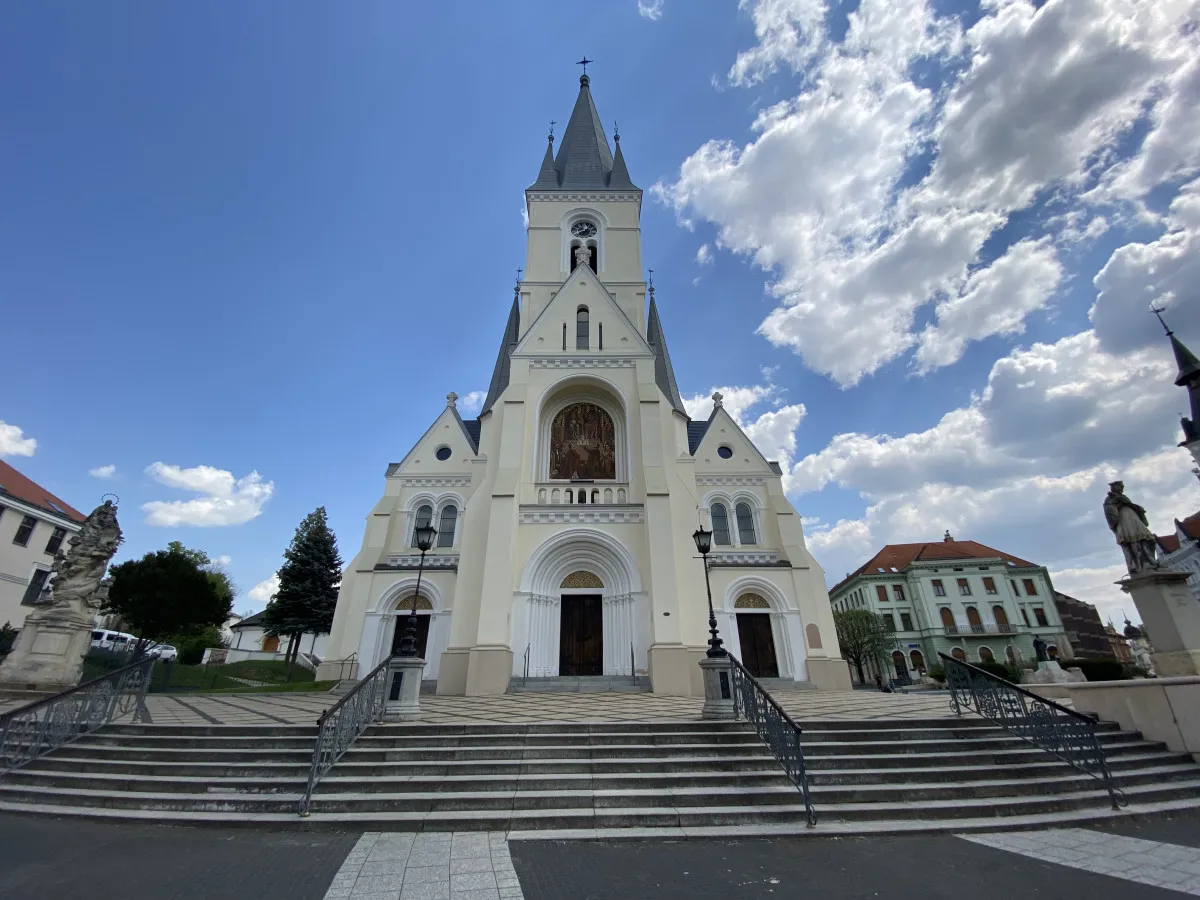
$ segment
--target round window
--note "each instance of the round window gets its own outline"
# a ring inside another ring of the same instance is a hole
[[[447,446],[442,446],[437,449],[435,454],[437,459],[441,461],[444,461],[450,458],[452,450]]]
[[[717,454],[724,459],[730,459],[733,454],[732,448],[727,445],[722,445],[718,447]]]

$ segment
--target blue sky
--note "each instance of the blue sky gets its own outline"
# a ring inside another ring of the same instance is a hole
[[[787,466],[789,490],[831,583],[886,542],[937,539],[945,529],[1048,564],[1060,587],[1119,614],[1119,554],[1097,513],[1110,475],[1120,472],[1160,533],[1200,506],[1200,486],[1175,443],[1184,401],[1148,302],[1158,299],[1181,337],[1200,345],[1200,137],[1195,132],[1199,48],[1186,1],[1079,0],[956,5],[918,0],[562,3],[342,4],[291,1],[244,4],[11,2],[0,50],[0,281],[10,378],[0,403],[0,452],[22,471],[86,511],[108,490],[120,494],[126,558],[178,540],[227,560],[245,608],[256,608],[297,522],[325,504],[346,560],[354,555],[388,462],[400,459],[445,403],[444,394],[485,389],[524,248],[523,189],[537,174],[548,120],[566,121],[577,90],[578,57],[592,57],[593,94],[609,131],[617,120],[632,179],[646,190],[642,232],[681,389],[697,413],[717,386],[762,448]]]

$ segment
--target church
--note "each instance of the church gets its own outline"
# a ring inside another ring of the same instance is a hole
[[[652,285],[643,280],[639,223],[643,194],[630,178],[617,134],[611,148],[584,73],[571,117],[556,151],[552,133],[536,179],[527,190],[527,259],[507,320],[487,395],[477,419],[463,420],[452,392],[442,413],[401,461],[387,466],[383,496],[368,515],[363,543],[344,574],[321,678],[332,677],[353,656],[361,679],[398,648],[413,603],[419,616],[418,648],[438,695],[505,694],[511,680],[580,676],[645,676],[656,694],[703,696],[700,666],[709,634],[705,571],[692,537],[699,522],[714,533],[708,563],[713,603],[724,644],[755,675],[833,691],[851,688],[847,665],[840,657],[823,571],[806,548],[801,519],[784,494],[780,465],[764,458],[715,396],[711,416],[692,421],[681,399]],[[414,528],[432,525],[438,533],[423,565],[419,594]]]

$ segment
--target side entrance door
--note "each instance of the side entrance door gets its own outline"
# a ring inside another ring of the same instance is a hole
[[[757,613],[739,613],[736,617],[738,629],[742,663],[754,677],[778,677],[779,674],[769,614]]]
[[[563,676],[597,676],[603,674],[603,626],[602,597],[598,595],[568,595],[561,598],[560,662],[559,673]]]

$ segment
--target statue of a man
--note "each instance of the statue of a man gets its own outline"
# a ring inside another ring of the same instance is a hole
[[[1124,554],[1128,571],[1132,575],[1160,567],[1156,552],[1157,544],[1156,538],[1149,528],[1145,509],[1128,498],[1124,493],[1123,481],[1115,481],[1110,484],[1110,490],[1103,505],[1106,520]]]

